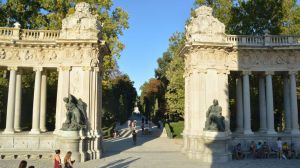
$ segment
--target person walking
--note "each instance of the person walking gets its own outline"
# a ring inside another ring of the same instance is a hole
[[[75,161],[74,159],[72,162],[71,158],[72,152],[70,151],[68,151],[64,158],[64,162],[65,168],[73,168],[73,164]]]
[[[136,131],[134,129],[132,132],[133,144],[136,145],[137,135]]]
[[[58,149],[59,150],[55,150],[55,155],[53,156],[54,164],[54,168],[62,168],[61,165],[60,150]]]

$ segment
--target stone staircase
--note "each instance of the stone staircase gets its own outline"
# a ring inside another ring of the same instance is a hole
[[[131,130],[127,129],[129,128],[124,128],[120,130],[118,131],[120,131],[119,136],[121,138],[126,138],[130,136],[131,134]]]

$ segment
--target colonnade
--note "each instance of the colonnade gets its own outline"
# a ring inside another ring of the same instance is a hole
[[[17,67],[9,67],[8,69],[10,73],[9,81],[8,98],[7,105],[6,126],[3,134],[13,134],[16,132],[20,132],[21,130],[20,121],[21,123],[21,114],[22,108],[21,110],[22,94],[22,70]],[[47,74],[45,70],[41,67],[36,67],[32,69],[35,71],[34,93],[33,104],[32,128],[29,134],[38,134],[42,132],[47,132],[46,125],[46,108],[47,86]]]
[[[259,132],[269,134],[276,134],[274,127],[274,113],[273,96],[272,75],[274,75],[274,72],[263,72],[259,77],[259,103],[260,123],[260,127]],[[250,92],[249,75],[252,73],[249,71],[244,71],[241,76],[236,79],[236,89],[237,111],[237,130],[236,132],[250,135],[254,133],[251,129],[251,115],[250,96]],[[296,82],[296,72],[290,71],[284,75],[283,87],[285,119],[285,132],[293,134],[299,134],[298,114]]]

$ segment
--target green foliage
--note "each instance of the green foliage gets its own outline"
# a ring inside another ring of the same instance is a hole
[[[180,121],[178,122],[171,122],[170,125],[171,129],[172,127],[173,133],[173,137],[176,138],[182,138],[181,132],[182,134],[184,127],[184,121]]]
[[[0,100],[0,128],[4,129],[3,128],[5,127],[6,113],[7,102],[8,90],[8,75],[6,71],[2,70],[0,70]]]
[[[134,105],[136,101],[137,94],[132,82],[127,75],[120,75],[113,79],[106,81],[103,82],[103,101],[104,119],[105,121],[114,122],[118,120],[122,123],[126,121],[133,111],[134,109]]]
[[[184,121],[180,121],[178,122],[166,122],[164,125],[164,126],[166,130],[167,136],[170,138],[182,138],[181,132],[182,134],[184,127]]]
[[[173,58],[168,67],[166,74],[169,84],[167,87],[166,95],[165,95],[168,108],[168,111],[167,111],[169,115],[175,115],[175,116],[179,115],[179,117],[183,118],[184,108],[184,81],[183,77],[184,71],[184,59],[178,55],[180,50],[184,45],[184,40],[185,40],[182,33],[175,33],[170,39],[170,45],[169,50],[172,52]]]
[[[154,79],[150,79],[149,81],[144,83],[140,88],[142,92],[141,91],[140,101],[142,105],[146,116],[153,119],[155,113],[159,114],[161,116],[164,114],[161,114],[160,109],[164,107],[162,107],[163,99],[163,94],[164,86],[161,80]],[[157,110],[155,110],[155,105],[156,107]],[[157,100],[157,105],[156,103]]]

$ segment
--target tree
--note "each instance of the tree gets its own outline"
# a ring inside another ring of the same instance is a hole
[[[184,72],[184,59],[178,55],[180,51],[184,45],[185,40],[184,35],[183,33],[179,33],[177,32],[172,35],[169,41],[170,41],[169,50],[172,54],[173,58],[169,65],[167,69],[166,76],[169,82],[166,93],[167,111],[167,113],[172,115],[175,116],[183,117],[184,109],[184,80],[183,76]]]
[[[168,114],[178,116],[183,119],[184,109],[184,80],[183,76],[184,72],[184,62],[183,58],[177,55],[173,58],[172,62],[171,62],[167,72],[167,78],[168,78],[170,82],[167,88],[166,98],[168,107]]]
[[[106,81],[105,85],[103,85],[103,102],[104,116],[109,117],[104,120],[110,122],[113,122],[117,120],[121,122],[122,123],[126,121],[133,111],[136,100],[137,94],[136,90],[133,85],[133,83],[128,76],[129,75],[120,75],[113,79]]]
[[[237,34],[254,35],[262,35],[269,31],[270,33],[275,35],[285,33],[299,33],[299,24],[298,26],[300,14],[299,7],[296,2],[296,0],[283,0],[279,1],[269,0],[253,0],[245,1],[239,0],[237,4],[232,8],[232,15],[230,23],[226,25],[231,29],[231,33]]]
[[[149,118],[152,116],[155,110],[155,104],[157,99],[158,103],[156,106],[160,109],[162,101],[163,84],[160,80],[152,78],[147,82],[146,82],[142,85],[140,89],[142,92],[141,91],[140,101],[144,106],[146,116]]]

